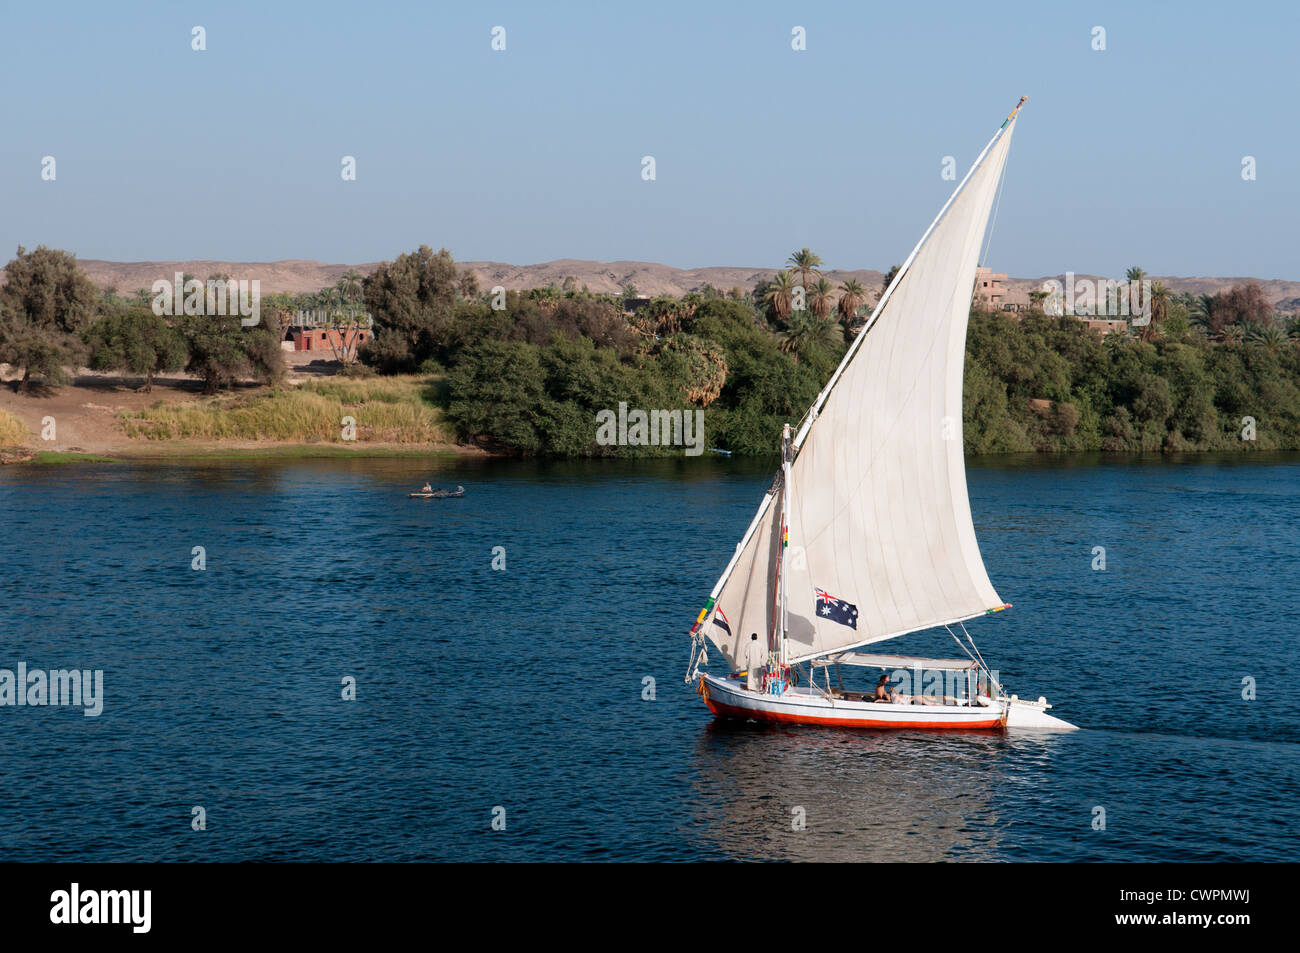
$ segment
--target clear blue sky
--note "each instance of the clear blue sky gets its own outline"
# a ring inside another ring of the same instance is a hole
[[[563,257],[652,260],[678,266],[781,264],[792,249],[808,244],[833,268],[884,268],[904,257],[953,185],[939,177],[942,156],[955,155],[962,173],[1022,93],[1030,95],[1017,130],[989,262],[1020,277],[1070,271],[1115,274],[1135,263],[1155,274],[1300,277],[1300,67],[1300,5],[1292,3],[670,3],[244,3],[5,3],[0,9],[0,77],[6,90],[0,150],[0,261],[20,244],[64,247],[86,258],[373,261],[428,243],[449,248],[457,258],[532,263]],[[341,156],[357,157],[357,181],[340,180]],[[207,51],[189,48],[193,25],[207,28]],[[807,52],[790,50],[794,25],[807,28]],[[507,51],[489,49],[494,25],[506,27]],[[656,157],[657,181],[641,181],[643,155]],[[45,155],[57,158],[57,181],[39,178]],[[1245,155],[1257,157],[1257,181],[1240,178]],[[1102,25],[1107,51],[1091,50],[1091,30]]]

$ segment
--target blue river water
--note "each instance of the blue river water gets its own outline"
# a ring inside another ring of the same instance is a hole
[[[1080,860],[1121,861],[1294,860],[1300,857],[1300,549],[1300,455],[1169,459],[1015,457],[969,461],[975,527],[995,586],[1014,609],[972,624],[972,635],[1010,690],[1047,698],[1080,732],[981,734],[874,733],[716,723],[684,682],[689,627],[771,477],[771,462],[710,459],[624,462],[342,460],[0,467],[0,669],[102,669],[104,699],[98,718],[69,707],[0,706],[0,860]],[[952,656],[956,648],[944,633],[899,639],[890,649]],[[460,500],[408,501],[405,493],[427,480],[468,489]],[[356,700],[342,698],[346,678],[355,679]]]

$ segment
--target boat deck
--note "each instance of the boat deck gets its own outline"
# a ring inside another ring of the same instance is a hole
[[[1004,726],[1006,707],[996,700],[984,705],[926,703],[926,699],[912,699],[908,701],[880,702],[829,695],[805,685],[789,688],[779,696],[751,691],[735,680],[701,675],[701,692],[709,708],[718,716],[787,723],[837,725],[845,727],[896,728],[996,728]]]

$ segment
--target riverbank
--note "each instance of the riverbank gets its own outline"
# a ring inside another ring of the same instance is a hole
[[[293,444],[270,443],[246,446],[233,446],[229,444],[210,444],[194,441],[178,441],[167,445],[154,448],[127,447],[96,453],[78,450],[64,451],[33,450],[26,447],[0,449],[0,465],[12,464],[56,465],[74,463],[152,462],[159,463],[173,462],[182,463],[251,460],[297,460],[350,458],[355,459],[417,459],[442,458],[451,460],[475,456],[475,452],[468,448],[412,445],[365,445],[354,448]]]
[[[125,459],[161,461],[203,459],[442,456],[483,455],[479,448],[457,444],[442,423],[442,409],[436,404],[440,379],[430,376],[345,378],[301,373],[276,386],[244,386],[217,395],[203,396],[198,381],[184,377],[158,379],[147,393],[134,380],[83,372],[68,386],[18,393],[11,382],[0,391],[0,463],[55,463]]]

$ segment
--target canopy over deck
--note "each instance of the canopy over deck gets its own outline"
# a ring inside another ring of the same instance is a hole
[[[889,669],[915,669],[964,671],[978,668],[978,663],[971,659],[930,659],[910,656],[871,654],[855,652],[848,652],[813,660],[812,664],[818,668],[836,664]]]

